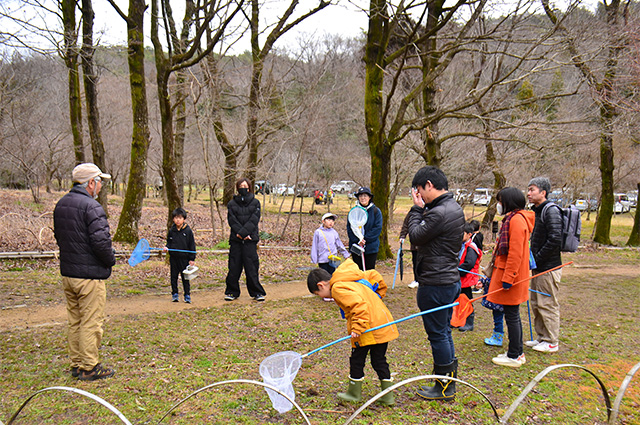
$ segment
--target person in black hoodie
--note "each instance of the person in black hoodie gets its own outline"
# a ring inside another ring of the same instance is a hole
[[[266,292],[259,281],[259,260],[257,252],[257,245],[259,241],[260,202],[256,199],[251,191],[252,184],[247,178],[241,178],[236,183],[236,188],[238,192],[228,204],[228,221],[230,228],[228,271],[226,278],[225,301],[232,301],[240,297],[239,279],[244,267],[248,292],[255,301],[265,301]]]
[[[91,381],[106,378],[114,375],[114,370],[101,366],[99,352],[103,332],[104,312],[106,301],[106,288],[105,281],[111,274],[112,267],[116,262],[110,234],[110,228],[104,209],[95,199],[102,188],[102,180],[112,178],[103,172],[93,163],[83,163],[75,167],[72,172],[73,188],[59,200],[55,207],[53,215],[55,237],[60,251],[60,272],[62,276],[62,284],[67,304],[68,328],[68,348],[71,365],[71,375],[81,380]]]
[[[194,236],[192,230],[185,222],[187,217],[187,213],[184,209],[179,207],[174,210],[172,214],[174,225],[169,229],[167,237],[167,244],[164,250],[170,250],[171,287],[172,289],[172,302],[178,302],[179,300],[177,280],[181,275],[183,286],[185,303],[191,303],[190,288],[190,281],[186,279],[183,272],[187,266],[195,264],[196,252],[196,248]]]

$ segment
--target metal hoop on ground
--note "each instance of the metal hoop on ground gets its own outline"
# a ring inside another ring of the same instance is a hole
[[[547,367],[535,377],[533,379],[525,388],[508,409],[500,421],[501,424],[506,424],[511,416],[528,394],[540,381],[544,377],[549,373],[554,370],[562,368],[568,368],[568,367],[581,369],[587,372],[594,377],[600,386],[604,397],[607,410],[607,416],[608,422],[611,418],[611,413],[612,409],[610,399],[605,384],[591,371],[583,366],[572,364],[561,364]]]
[[[451,380],[469,387],[478,393],[488,402],[492,409],[497,422],[500,418],[496,408],[489,398],[484,393],[474,386],[460,379],[441,375],[422,375],[415,377],[406,379],[393,385],[385,390],[380,392],[366,402],[348,418],[344,425],[348,425],[363,411],[370,405],[388,393],[398,388],[410,383],[426,379],[432,379],[437,378]]]
[[[627,388],[635,374],[640,370],[640,361],[629,371],[623,381],[620,387],[614,403],[609,421],[609,425],[613,425],[616,423],[619,412],[620,405]]]
[[[201,388],[193,392],[172,406],[162,417],[158,422],[159,424],[174,410],[186,401],[199,393],[220,385],[243,383],[248,384],[254,384],[274,391],[287,399],[300,413],[307,425],[311,425],[307,416],[297,403],[284,393],[274,386],[257,381],[240,379],[238,380],[230,380],[214,383]]]
[[[95,395],[80,389],[69,387],[59,387],[49,387],[38,391],[25,400],[25,401],[7,423],[7,425],[11,425],[25,406],[36,396],[41,393],[48,391],[52,391],[56,390],[67,391],[79,394],[95,401],[104,406],[118,417],[123,424],[128,425],[132,425],[130,421],[115,407],[103,399]]]

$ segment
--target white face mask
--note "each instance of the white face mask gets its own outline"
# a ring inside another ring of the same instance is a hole
[[[501,203],[497,203],[496,207],[497,215],[498,215],[502,216],[504,213],[503,207]]]

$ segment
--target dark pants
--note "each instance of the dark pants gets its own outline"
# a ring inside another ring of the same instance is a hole
[[[376,262],[378,253],[365,254],[364,258],[365,260],[365,264],[366,270],[371,270],[375,269]],[[352,252],[352,257],[357,266],[363,271],[362,262],[362,257],[360,254],[356,254]]]
[[[380,343],[382,344],[377,344],[360,347],[352,348],[352,352],[350,358],[350,377],[354,379],[360,379],[364,377],[364,370],[367,354],[370,353],[371,365],[378,375],[379,380],[392,378],[386,358],[386,354],[388,343]]]
[[[504,316],[507,326],[509,344],[507,353],[507,357],[514,359],[518,358],[523,352],[522,329],[522,324],[520,316],[520,305],[504,305]]]
[[[455,348],[451,333],[450,323],[452,315],[453,308],[448,308],[434,312],[422,315],[423,324],[432,348],[432,353],[435,365],[447,365],[455,360]],[[460,283],[459,281],[454,284],[441,286],[431,286],[423,285],[419,286],[417,293],[417,303],[420,311],[425,311],[455,302],[460,293]]]
[[[226,285],[225,294],[239,297],[241,292],[240,290],[239,281],[243,268],[245,273],[248,292],[251,297],[259,295],[267,295],[259,280],[259,260],[257,252],[257,242],[248,241],[240,242],[230,241],[228,265],[229,270],[226,279]]]
[[[182,280],[184,292],[184,295],[190,295],[190,281],[185,278],[183,273],[182,273],[189,264],[189,260],[185,258],[178,257],[174,255],[170,255],[170,259],[171,281],[172,295],[178,294],[178,277],[180,276]]]
[[[332,264],[329,263],[318,263],[318,267],[326,271],[330,274],[332,275],[336,268],[330,265]]]

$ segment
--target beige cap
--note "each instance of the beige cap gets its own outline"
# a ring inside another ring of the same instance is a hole
[[[337,219],[337,215],[336,215],[332,213],[328,212],[329,213],[325,213],[322,217],[322,221],[323,221],[328,218],[333,218],[335,220]]]
[[[85,163],[77,165],[73,170],[72,173],[73,182],[84,183],[95,177],[100,177],[103,179],[111,179],[111,175],[102,172],[99,167],[92,163]]]

